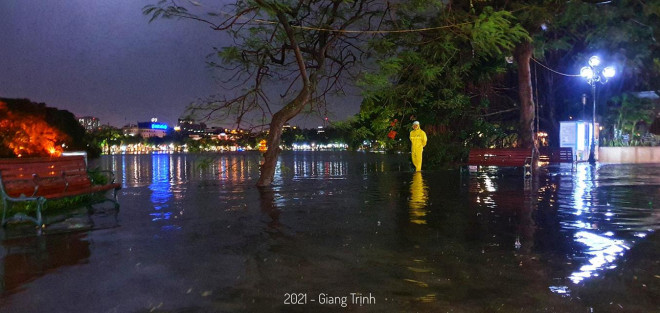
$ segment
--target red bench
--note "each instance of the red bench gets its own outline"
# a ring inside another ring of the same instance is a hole
[[[31,201],[37,203],[36,218],[24,216],[43,228],[42,212],[48,200],[59,199],[114,190],[112,199],[103,199],[115,202],[115,208],[119,207],[117,200],[117,192],[121,189],[121,185],[114,182],[114,174],[110,171],[96,171],[108,176],[110,183],[95,184],[87,169],[87,165],[84,156],[64,156],[66,157],[0,159],[0,193],[3,203],[2,225],[7,224],[6,214],[12,203]]]
[[[504,148],[502,149],[471,149],[469,153],[468,165],[489,166],[495,166],[516,167],[525,166],[526,164],[530,164],[532,156],[531,149],[511,148]]]
[[[532,166],[531,168],[532,158],[532,150],[525,148],[503,148],[499,149],[470,149],[467,164],[468,166],[477,166],[477,171],[479,166],[517,167],[523,167],[524,169],[523,178],[527,178],[531,176]]]
[[[539,147],[539,157],[540,161],[544,162],[555,163],[571,163],[575,162],[574,157],[572,152],[572,148],[568,147],[553,148],[547,147]]]

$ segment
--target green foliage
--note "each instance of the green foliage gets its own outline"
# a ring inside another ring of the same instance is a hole
[[[413,120],[419,120],[429,139],[425,156],[425,167],[439,167],[460,162],[471,146],[488,146],[503,143],[509,132],[495,126],[495,121],[487,121],[482,115],[489,110],[488,97],[481,91],[490,88],[493,79],[505,72],[504,57],[509,55],[518,42],[530,39],[525,30],[510,12],[495,10],[491,7],[473,8],[456,6],[452,11],[444,10],[441,4],[425,5],[431,9],[420,10],[421,1],[410,7],[402,6],[398,12],[402,20],[416,28],[445,25],[448,29],[440,28],[421,33],[390,34],[381,41],[373,41],[369,44],[378,54],[379,72],[363,74],[360,82],[365,90],[360,112],[353,122],[354,142],[365,140],[376,140],[384,142],[391,148],[406,151],[409,147],[408,133]],[[386,138],[390,129],[399,132],[394,140]],[[400,121],[395,127],[389,125],[395,118]]]
[[[102,172],[100,168],[101,167],[96,167],[96,168],[88,170],[88,175],[93,185],[104,185],[110,183],[108,173],[106,172]]]
[[[223,63],[228,64],[242,60],[241,52],[238,48],[234,46],[229,46],[231,47],[225,47],[223,48],[217,52],[218,56],[223,62]]]
[[[636,145],[641,143],[640,140],[643,134],[639,131],[638,127],[639,123],[643,122],[650,126],[654,116],[655,105],[651,99],[645,99],[639,98],[624,92],[621,96],[613,98],[613,101],[619,105],[610,110],[607,117],[608,123],[613,127],[610,129],[606,129],[603,137],[610,136],[610,141],[603,144],[616,146],[629,145]],[[623,140],[625,136],[629,140]]]
[[[505,11],[497,11],[496,13],[492,7],[486,7],[472,25],[471,33],[473,46],[478,54],[491,57],[498,57],[513,50],[516,44],[524,40],[530,40],[528,33],[520,24],[514,23],[515,19],[512,13]]]
[[[654,1],[644,3],[632,0],[623,0],[604,3],[593,3],[585,1],[570,1],[565,3],[563,12],[551,20],[546,31],[538,33],[534,41],[539,56],[546,56],[553,53],[557,56],[549,61],[560,60],[564,62],[571,61],[575,63],[570,65],[579,68],[592,53],[599,52],[603,53],[602,57],[606,57],[617,63],[617,68],[623,70],[620,74],[626,76],[626,91],[654,90],[660,88],[660,72],[655,66],[651,66],[660,55],[660,45],[656,39],[660,36],[659,17],[656,12],[660,11],[660,2]],[[548,64],[554,68],[561,68],[565,64]]]

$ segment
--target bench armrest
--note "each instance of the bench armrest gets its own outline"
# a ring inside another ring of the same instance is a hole
[[[38,191],[39,186],[33,176],[33,179],[27,179],[29,178],[21,179],[14,179],[10,182],[3,182],[1,178],[0,179],[0,184],[3,186],[0,186],[2,188],[2,192],[7,199],[9,200],[18,199],[23,199],[21,200],[27,199],[24,197],[29,197],[28,200],[32,200],[32,197],[36,197],[35,196]],[[32,185],[34,189],[31,195],[29,195],[21,194],[22,197],[13,197],[9,196],[7,188],[9,184],[10,185],[15,183],[17,182],[28,182]]]
[[[99,181],[98,182],[98,178],[96,174],[106,175],[107,179],[108,177],[108,182],[105,182],[106,184],[111,183],[115,183],[115,181],[114,172],[109,170],[88,170],[88,175],[90,179],[93,184],[99,184],[104,183]]]

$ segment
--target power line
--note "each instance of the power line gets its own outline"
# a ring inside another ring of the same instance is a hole
[[[412,29],[390,30],[348,30],[325,28],[314,27],[308,26],[294,25],[290,25],[291,28],[296,28],[304,30],[309,30],[326,32],[345,33],[373,34],[405,33],[420,32],[450,28],[466,25],[473,24],[473,22],[467,22],[463,23],[433,27]],[[267,24],[273,24],[271,25],[279,24],[279,22],[267,20],[259,19],[254,19],[253,21],[258,23]],[[224,14],[228,14],[223,12],[222,12]]]
[[[473,22],[465,22],[456,24],[433,27],[420,28],[414,29],[386,30],[346,30],[327,28],[316,27],[297,25],[290,25],[290,27],[304,30],[308,30],[339,33],[372,34],[406,33],[430,31],[473,24]],[[219,13],[228,17],[227,21],[234,19],[232,23],[239,19],[247,19],[246,24],[250,22],[250,19],[241,15],[232,14],[224,11],[219,11]],[[251,19],[251,21],[258,23],[275,25],[280,23],[276,21],[260,19]],[[204,6],[200,3],[195,1],[194,6]],[[185,15],[191,16],[191,14],[187,14]]]
[[[539,62],[539,61],[532,57],[531,59],[538,64],[548,70],[557,74],[569,77],[580,77],[580,75],[578,74],[568,74],[562,73],[552,69],[545,65]]]

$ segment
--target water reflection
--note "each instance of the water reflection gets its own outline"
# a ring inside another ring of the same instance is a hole
[[[62,267],[83,264],[90,256],[90,244],[86,233],[76,233],[72,234],[54,235],[6,240],[1,241],[4,251],[2,259],[2,272],[0,276],[0,292],[6,295],[20,291],[25,284]]]
[[[293,156],[293,172],[294,178],[310,178],[333,179],[345,179],[347,171],[347,161],[343,159],[343,155],[336,155],[337,160],[332,157],[328,158],[328,154],[324,155],[321,153],[295,153]]]
[[[421,172],[414,172],[410,188],[410,198],[409,202],[410,214],[410,222],[417,224],[427,224],[426,218],[427,212],[426,208],[428,200],[428,188],[425,183]]]
[[[617,264],[640,237],[644,238],[648,232],[659,227],[659,220],[651,218],[653,208],[643,204],[653,202],[658,196],[658,179],[651,178],[648,173],[612,170],[619,167],[598,166],[594,167],[587,164],[578,164],[575,173],[570,173],[548,170],[532,183],[532,190],[526,191],[520,178],[501,173],[483,172],[471,177],[469,190],[473,203],[489,211],[483,211],[492,221],[492,225],[502,224],[504,218],[517,221],[515,246],[522,254],[538,258],[537,253],[547,253],[559,263],[567,264],[564,268],[551,273],[553,281],[562,283],[549,285],[551,292],[569,296],[572,288],[590,278],[600,276],[605,272],[616,268]],[[643,179],[637,179],[638,175],[643,175]]]
[[[568,191],[573,195],[572,207],[560,202],[563,212],[572,213],[575,217],[562,223],[566,229],[574,232],[573,240],[583,248],[573,257],[577,260],[585,260],[577,263],[582,264],[567,277],[572,283],[577,284],[591,277],[596,277],[606,270],[616,268],[615,262],[624,255],[631,245],[630,232],[615,232],[617,221],[609,204],[602,204],[599,185],[600,178],[599,173],[601,166],[589,166],[585,164],[577,165],[576,173],[573,182],[573,189]]]
[[[653,253],[659,238],[648,233],[660,225],[657,209],[652,206],[659,201],[660,167],[581,167],[574,173],[548,171],[533,181],[528,191],[519,172],[485,171],[460,182],[459,174],[451,171],[410,173],[407,169],[409,156],[338,153],[282,153],[272,188],[256,188],[259,154],[175,155],[104,156],[102,168],[113,168],[122,183],[120,227],[92,233],[94,240],[79,239],[97,246],[79,247],[80,251],[93,251],[93,261],[85,264],[85,269],[70,268],[56,279],[39,279],[23,285],[23,292],[12,295],[0,312],[40,311],[25,309],[27,303],[43,309],[61,299],[46,299],[42,290],[59,290],[65,277],[67,286],[82,285],[111,302],[107,307],[90,300],[80,300],[93,312],[117,311],[128,312],[185,310],[211,312],[289,312],[294,307],[282,305],[282,294],[295,290],[316,294],[346,295],[351,292],[372,292],[378,298],[376,306],[346,308],[368,312],[520,312],[543,308],[556,312],[588,312],[583,303],[602,301],[576,297],[606,273],[620,274],[632,281],[640,266],[631,261],[649,262],[652,274],[657,266]],[[116,286],[131,286],[109,290],[104,284],[89,283],[90,273],[111,273]],[[612,288],[634,298],[639,288],[630,286]],[[321,307],[308,303],[304,311],[333,311],[334,307]],[[157,298],[164,303],[158,309],[141,304]],[[27,271],[42,275],[39,268],[29,267]],[[657,308],[655,302],[640,308]],[[111,301],[133,297],[136,301]],[[69,298],[74,291],[62,291]],[[86,255],[77,258],[84,264]]]
[[[169,210],[169,201],[172,196],[170,179],[172,173],[170,173],[170,156],[165,154],[154,154],[151,156],[152,160],[152,181],[149,187],[152,193],[150,199],[153,205],[154,212],[150,213],[152,221],[165,220],[169,220],[172,216],[173,213]]]
[[[573,272],[569,277],[572,282],[576,284],[590,277],[599,275],[598,273],[608,269],[612,269],[616,268],[615,262],[617,258],[622,257],[625,251],[629,249],[624,240],[611,239],[604,236],[585,231],[579,231],[574,235],[575,241],[584,244],[587,248],[584,253],[589,256],[588,263],[580,267],[578,271]],[[609,235],[613,235],[611,232]]]
[[[276,202],[276,197],[280,198],[282,196],[276,194],[275,190],[271,187],[262,187],[258,189],[260,197],[260,203],[261,211],[266,214],[270,218],[267,222],[268,227],[272,229],[277,229],[281,225],[279,221],[281,211]]]

